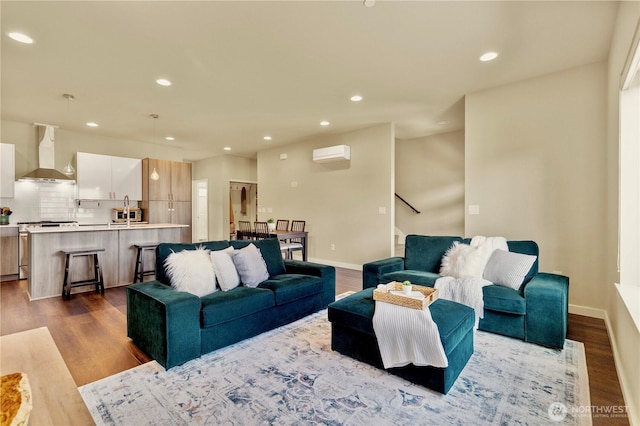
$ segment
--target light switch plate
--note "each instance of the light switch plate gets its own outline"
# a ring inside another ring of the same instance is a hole
[[[480,213],[480,209],[479,205],[469,205],[468,207],[468,211],[469,215],[479,215]]]

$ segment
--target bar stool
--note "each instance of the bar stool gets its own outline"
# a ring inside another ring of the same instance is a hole
[[[144,253],[148,251],[156,252],[155,251],[157,244],[133,244],[137,248],[136,265],[135,267],[133,283],[139,282],[143,282],[144,276],[151,275],[155,275],[155,269],[149,270],[145,270]]]
[[[99,261],[98,253],[106,250],[103,248],[86,248],[84,249],[77,249],[61,250],[65,255],[65,269],[62,293],[62,297],[70,301],[71,295],[71,288],[92,285],[96,285],[96,292],[104,294],[104,283],[103,276]],[[71,281],[71,259],[77,257],[93,257],[93,277],[94,278],[76,281]]]

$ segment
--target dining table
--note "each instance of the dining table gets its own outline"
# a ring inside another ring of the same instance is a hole
[[[269,232],[269,236],[277,238],[281,241],[284,241],[292,239],[301,239],[302,248],[302,260],[307,262],[307,243],[308,231],[278,230],[274,230]]]
[[[302,252],[302,257],[303,261],[307,261],[307,243],[308,231],[277,230],[267,232],[270,238],[276,238],[281,241],[286,241],[292,239],[300,239],[303,247]],[[255,235],[255,232],[244,232],[238,230],[236,233],[236,238],[239,240],[249,239],[253,239]]]

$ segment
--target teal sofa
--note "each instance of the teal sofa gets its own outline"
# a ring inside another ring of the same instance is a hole
[[[335,300],[335,267],[293,260],[283,260],[277,238],[252,241],[213,241],[194,244],[162,243],[156,249],[156,280],[131,285],[127,287],[127,334],[138,347],[167,369],[196,358],[202,355],[299,319],[322,309]],[[201,246],[213,251],[233,246],[236,250],[252,243],[259,247],[270,277],[255,288],[240,286],[228,291],[218,291],[202,297],[172,289],[165,266],[165,259],[173,252],[195,249]]]
[[[569,278],[561,275],[538,272],[538,259],[536,259],[518,290],[496,285],[490,285],[483,288],[484,316],[479,322],[479,329],[558,349],[563,349],[567,331]],[[382,283],[408,280],[415,284],[433,287],[438,277],[442,258],[454,242],[469,244],[470,240],[452,236],[436,236],[408,235],[405,240],[405,257],[393,257],[363,264],[363,288],[374,287]],[[538,256],[540,251],[535,241],[507,241],[509,251]]]

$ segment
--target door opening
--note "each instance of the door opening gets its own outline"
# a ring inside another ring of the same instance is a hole
[[[193,215],[194,216],[192,222],[194,225],[192,235],[192,241],[209,241],[208,228],[208,180],[206,179],[199,180],[193,181],[193,196],[192,198],[194,202]]]
[[[229,231],[231,238],[235,238],[235,232],[238,228],[238,221],[247,221],[254,222],[257,218],[257,182],[230,181],[229,186],[229,198],[230,206]]]

